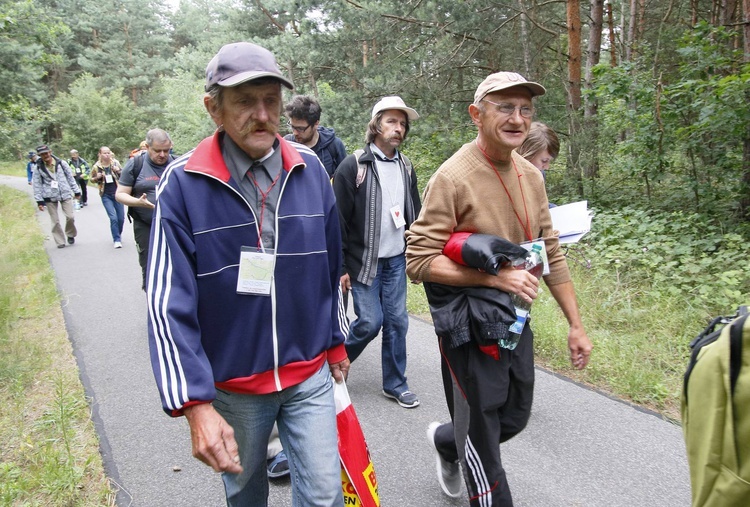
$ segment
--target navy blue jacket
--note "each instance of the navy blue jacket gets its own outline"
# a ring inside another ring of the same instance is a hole
[[[347,156],[345,147],[340,138],[336,137],[334,129],[326,127],[319,126],[317,130],[319,134],[319,140],[312,149],[318,156],[330,177],[333,177],[335,171],[338,166]],[[295,141],[294,134],[288,134],[283,138],[290,141]]]
[[[214,400],[216,388],[242,393],[266,394],[297,385],[318,371],[326,361],[333,364],[347,358],[343,343],[349,327],[340,298],[339,279],[341,247],[337,209],[328,176],[312,150],[278,139],[284,171],[276,214],[275,264],[270,296],[246,295],[236,293],[241,247],[256,247],[259,236],[257,217],[232,178],[221,153],[219,132],[168,166],[158,186],[148,265],[148,287],[149,337],[152,365],[166,413],[179,416],[186,406]]]

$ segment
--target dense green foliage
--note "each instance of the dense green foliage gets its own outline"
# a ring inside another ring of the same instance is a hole
[[[598,133],[598,153],[608,153],[611,159],[601,163],[602,177],[591,181],[591,197],[601,205],[609,207],[633,202],[666,210],[681,209],[731,217],[740,197],[742,157],[744,131],[750,122],[750,105],[746,96],[750,79],[750,65],[742,65],[732,74],[732,67],[739,59],[737,51],[727,48],[727,32],[722,28],[714,30],[704,24],[691,31],[678,45],[678,81],[667,85],[640,65],[624,65],[614,68],[603,64],[596,68],[597,84],[595,91],[601,105],[599,111],[600,129]]]
[[[592,271],[614,273],[618,285],[634,287],[658,300],[662,297],[680,299],[686,307],[692,308],[696,315],[705,318],[711,315],[729,313],[739,304],[747,301],[750,290],[750,273],[747,269],[747,261],[750,257],[750,245],[739,232],[748,232],[746,227],[734,230],[701,214],[680,212],[651,212],[626,207],[617,211],[596,213],[592,232],[583,242],[583,251],[592,262]]]

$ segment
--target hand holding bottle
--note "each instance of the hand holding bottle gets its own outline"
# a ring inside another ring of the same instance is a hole
[[[511,298],[515,308],[517,319],[515,323],[510,326],[507,338],[500,340],[500,346],[507,349],[511,350],[515,349],[520,339],[531,309],[531,302],[527,301],[516,293],[512,293]],[[544,267],[544,263],[541,252],[541,244],[536,243],[528,253],[525,258],[520,258],[513,262],[512,266],[516,269],[524,269],[537,279],[541,278]]]

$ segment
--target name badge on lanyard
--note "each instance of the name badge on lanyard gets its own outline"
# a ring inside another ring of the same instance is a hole
[[[109,184],[114,182],[114,179],[112,175],[110,174],[105,174],[105,182]]]
[[[391,216],[395,225],[396,229],[398,229],[405,226],[405,221],[402,210],[401,211],[400,205],[397,204],[390,209]]]
[[[270,296],[275,264],[275,259],[274,250],[270,249],[259,250],[254,247],[243,247],[241,249],[237,286],[236,290],[238,294]]]
[[[58,189],[59,187],[59,185],[57,181],[56,180],[52,180],[50,183],[51,188],[54,189]]]

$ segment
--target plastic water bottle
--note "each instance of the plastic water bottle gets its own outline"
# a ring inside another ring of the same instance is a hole
[[[515,307],[516,317],[516,322],[511,325],[506,339],[501,339],[499,345],[503,348],[514,350],[519,342],[530,312],[531,303],[525,301],[516,294],[512,294],[511,299]],[[519,258],[511,264],[516,269],[525,269],[537,278],[541,278],[544,264],[541,251],[542,245],[538,243],[533,245],[531,249],[524,258]]]

